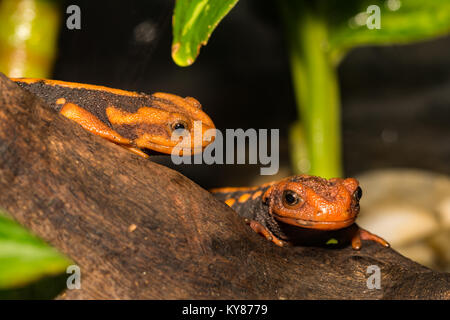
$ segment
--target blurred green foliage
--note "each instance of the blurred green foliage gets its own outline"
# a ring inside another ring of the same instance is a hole
[[[54,59],[56,55],[57,45],[57,40],[61,18],[59,8],[59,1],[55,0],[0,0],[0,71],[11,77],[26,77],[47,78],[51,75]]]
[[[445,35],[450,32],[450,0],[366,0],[328,1],[322,0],[319,5],[323,11],[329,30],[328,50],[331,56],[341,56],[350,49],[358,46],[377,45],[406,44]],[[366,22],[368,17],[367,8],[372,5],[377,5],[380,9],[381,29],[367,29]]]
[[[446,0],[308,0],[274,0],[274,7],[278,4],[285,27],[286,39],[288,41],[293,83],[300,120],[294,124],[290,133],[290,140],[293,170],[297,173],[307,173],[327,177],[342,176],[339,81],[336,70],[339,63],[348,51],[357,46],[404,44],[444,35],[450,31],[450,1]],[[201,45],[205,45],[208,38],[215,27],[237,1],[177,0],[174,14],[173,43],[174,50],[173,59],[178,65],[185,66],[193,63]],[[368,10],[372,6],[379,8],[380,28],[369,28],[369,22],[374,20],[374,10]]]
[[[10,290],[25,287],[35,281],[49,276],[53,277],[65,273],[67,266],[71,264],[70,260],[38,238],[32,235],[25,229],[5,215],[5,213],[0,211],[0,293],[5,290]]]
[[[194,1],[176,1],[173,22],[173,33],[172,56],[173,60],[180,66],[186,66],[190,65],[194,62],[200,51],[201,46],[206,44],[211,34],[225,15],[234,7],[238,0],[196,0]]]
[[[61,19],[59,7],[59,0],[0,0],[0,71],[11,77],[31,77],[46,78],[50,76],[57,48],[56,44]],[[17,224],[0,211],[0,299],[25,298],[51,298],[64,288],[66,275],[65,271],[70,262],[67,258]]]

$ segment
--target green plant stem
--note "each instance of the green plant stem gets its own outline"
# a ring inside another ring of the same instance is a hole
[[[57,39],[61,20],[59,6],[59,2],[55,0],[0,0],[0,71],[11,77],[27,77],[46,78],[51,75],[54,59],[56,55]]]
[[[296,123],[290,132],[290,141],[292,153],[293,168],[296,173],[307,173],[328,178],[342,176],[341,153],[340,102],[336,68],[331,62],[327,50],[327,29],[325,19],[308,7],[297,0],[284,0],[282,7],[283,17],[286,23],[286,30],[290,57],[291,69],[298,110],[302,124]]]

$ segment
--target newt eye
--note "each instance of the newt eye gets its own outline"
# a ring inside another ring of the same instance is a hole
[[[172,130],[187,130],[188,128],[188,126],[186,122],[181,120],[174,122],[171,126]]]
[[[302,199],[301,198],[296,192],[290,190],[286,190],[283,194],[283,200],[284,204],[291,207],[296,205],[301,202]]]
[[[361,199],[362,195],[362,190],[359,186],[355,191],[353,195],[356,200],[359,201]]]

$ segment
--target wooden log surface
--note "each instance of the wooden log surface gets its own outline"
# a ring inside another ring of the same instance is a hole
[[[68,290],[60,297],[70,299],[377,299],[450,299],[450,274],[435,272],[375,243],[365,242],[361,251],[353,251],[350,246],[338,249],[311,247],[277,247],[256,234],[227,206],[190,180],[177,172],[134,155],[115,145],[85,131],[81,127],[58,114],[43,102],[0,74],[0,204],[12,217],[72,259],[82,270],[81,290]],[[378,265],[381,271],[381,289],[368,289],[367,284],[369,265]]]

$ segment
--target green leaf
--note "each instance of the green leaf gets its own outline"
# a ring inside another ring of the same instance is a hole
[[[198,56],[201,46],[206,44],[213,31],[224,17],[236,4],[239,0],[177,0],[175,7],[173,19],[173,28],[172,59],[180,66],[188,66],[192,64]]]
[[[10,77],[27,77],[46,78],[51,76],[53,64],[57,53],[58,34],[60,29],[61,22],[65,18],[61,9],[61,1],[53,0],[0,0],[0,71]]]
[[[406,44],[448,34],[450,30],[450,1],[446,0],[369,0],[361,1],[354,0],[340,1],[335,0],[331,1],[321,1],[322,7],[322,12],[325,12],[328,23],[329,37],[328,47],[332,58],[339,58],[348,50],[356,46],[375,45]],[[369,29],[367,23],[369,16],[373,17],[374,11],[368,11],[368,7],[375,4],[380,10],[380,29]]]
[[[47,276],[53,276],[65,272],[67,266],[72,263],[55,249],[51,247],[41,240],[31,234],[17,223],[8,218],[0,211],[0,290],[21,287]]]
[[[330,238],[326,243],[326,245],[332,245],[337,244],[339,243],[337,239],[333,238]]]
[[[297,123],[290,133],[290,139],[293,168],[296,173],[305,173],[327,177],[341,176],[341,161],[339,84],[336,69],[338,64],[347,51],[357,46],[374,45],[404,44],[444,35],[450,31],[450,0],[444,0],[286,0],[278,0],[281,9],[289,50],[293,82],[299,114],[302,122],[301,126]],[[371,28],[378,11],[379,13],[380,28]]]

